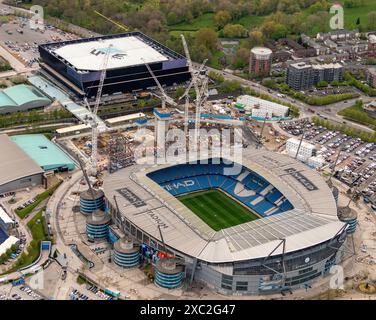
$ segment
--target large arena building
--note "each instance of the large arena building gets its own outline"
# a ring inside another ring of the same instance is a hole
[[[94,97],[96,93],[106,52],[110,49],[110,55],[107,67],[106,77],[103,89],[103,94],[124,93],[156,86],[155,82],[145,66],[148,63],[162,85],[171,85],[180,83],[190,80],[190,75],[185,57],[173,51],[145,35],[139,32],[129,32],[131,33],[120,34],[84,39],[43,44],[39,46],[39,51],[42,62],[41,67],[80,96]]]
[[[331,267],[343,259],[347,225],[339,220],[337,213],[337,204],[332,191],[318,173],[292,158],[264,150],[256,150],[248,148],[243,151],[243,162],[236,174],[226,175],[226,159],[208,159],[207,165],[201,161],[196,164],[185,163],[153,166],[140,164],[117,171],[105,179],[103,187],[115,224],[143,248],[162,251],[166,244],[167,255],[176,256],[184,267],[184,275],[187,282],[201,282],[224,294],[264,294],[280,292],[284,290],[301,288],[328,274]],[[233,211],[234,206],[242,207]]]

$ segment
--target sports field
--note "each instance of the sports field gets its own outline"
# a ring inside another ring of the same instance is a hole
[[[177,198],[186,206],[199,217],[214,230],[216,231],[251,221],[259,218],[258,216],[219,190],[213,189],[181,196]]]

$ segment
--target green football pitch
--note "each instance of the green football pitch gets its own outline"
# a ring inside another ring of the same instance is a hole
[[[222,192],[216,189],[197,192],[177,197],[180,201],[199,217],[214,230],[216,231],[251,221],[259,218],[258,216]]]

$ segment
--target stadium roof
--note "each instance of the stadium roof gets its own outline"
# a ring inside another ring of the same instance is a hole
[[[109,176],[104,182],[104,190],[107,198],[111,203],[115,195],[122,214],[138,227],[156,239],[160,239],[156,221],[166,226],[163,230],[163,237],[167,245],[185,254],[213,263],[219,263],[260,258],[265,257],[275,249],[282,239],[286,239],[286,252],[291,252],[320,244],[333,238],[343,228],[344,224],[338,220],[336,203],[331,191],[319,174],[308,167],[292,158],[264,150],[257,150],[248,148],[243,151],[243,165],[262,176],[279,190],[293,205],[295,209],[225,229],[216,232],[172,195],[146,176],[147,173],[170,165],[155,166],[139,165],[123,169]],[[133,204],[118,192],[123,188],[127,188],[132,191],[133,195],[140,199],[145,205],[139,206]],[[282,253],[282,245],[272,253],[277,255]]]
[[[169,57],[161,52],[157,46],[146,43],[143,38],[136,36],[125,36],[127,37],[111,38],[107,38],[100,40],[89,41],[73,43],[68,43],[52,51],[79,70],[101,70],[105,54],[109,49],[111,53],[108,64],[107,69],[112,69],[148,63],[152,63],[168,61]],[[109,48],[110,44],[113,47]]]
[[[22,84],[7,88],[0,92],[0,112],[3,109],[22,107],[41,107],[47,105],[52,102],[38,90],[34,87]]]
[[[19,179],[33,175],[42,174],[43,170],[36,163],[5,134],[1,134],[0,137],[0,185],[2,185],[13,181]]]
[[[27,134],[25,135],[20,135],[12,136],[11,139],[43,169],[46,171],[51,170],[55,170],[62,167],[66,167],[70,170],[73,170],[75,168],[75,164],[73,160],[63,151],[52,142],[46,138],[43,134]]]
[[[14,222],[9,216],[3,208],[3,207],[0,206],[0,219],[6,224],[12,223]]]

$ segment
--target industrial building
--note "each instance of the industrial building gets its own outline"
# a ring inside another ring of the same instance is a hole
[[[95,97],[97,90],[105,55],[109,49],[110,53],[103,90],[103,95],[118,93],[125,93],[137,90],[143,90],[156,85],[145,64],[148,64],[162,85],[170,85],[182,83],[190,79],[186,58],[145,35],[140,32],[127,33],[68,41],[43,44],[39,46],[39,52],[42,60],[41,67],[58,81],[62,83],[80,96]]]
[[[28,134],[24,135],[15,135],[10,138],[31,158],[45,171],[67,171],[74,170],[75,164],[73,160],[62,150],[56,145],[48,139],[42,134]]]
[[[22,84],[7,88],[1,91],[0,92],[0,114],[10,113],[15,112],[43,108],[51,104],[51,100],[39,91],[39,90],[32,86]]]
[[[117,117],[106,119],[106,124],[110,126],[117,126],[131,123],[137,120],[144,119],[146,118],[146,115],[143,113],[133,113],[135,114],[131,114]]]
[[[13,236],[8,236],[5,241],[1,243],[1,240],[0,243],[0,256],[6,253],[6,251],[12,247],[14,245],[18,245],[19,243],[19,239]]]
[[[44,170],[8,136],[3,133],[0,137],[0,193],[2,193],[34,186],[42,184]]]
[[[251,49],[249,68],[249,72],[251,75],[260,76],[266,76],[270,74],[271,67],[272,61],[272,52],[273,51],[268,48],[262,47],[255,47]]]
[[[297,156],[297,159],[304,162],[307,162],[309,158],[310,158],[316,155],[316,149],[314,145],[294,138],[291,138],[286,141],[286,150],[289,156],[294,157],[296,157],[297,152],[299,147],[299,152]]]
[[[342,81],[344,77],[344,68],[341,64],[337,63],[327,64],[318,64],[314,65],[303,62],[295,63],[289,65],[286,72],[286,78],[285,80],[289,87],[297,91],[310,89],[314,85],[315,85],[321,81],[325,81],[329,83],[335,80],[338,81]]]
[[[287,117],[290,109],[286,106],[276,103],[247,95],[237,97],[237,105],[242,105],[246,109],[250,109],[252,112],[252,116],[255,117],[266,118],[264,117],[271,118],[276,117],[280,118]]]
[[[247,295],[252,294],[260,295],[303,288],[321,277],[328,275],[331,267],[341,262],[344,256],[343,246],[347,241],[347,224],[341,221],[337,215],[337,204],[332,192],[324,180],[313,170],[292,158],[264,150],[248,148],[244,150],[240,174],[230,176],[223,175],[223,165],[227,160],[216,162],[206,158],[199,159],[197,164],[186,163],[159,165],[138,164],[118,171],[105,178],[103,188],[115,224],[141,248],[141,254],[153,260],[156,271],[156,284],[165,287],[179,287],[184,282],[198,281],[223,294]],[[179,201],[176,196],[212,187],[219,184],[232,197],[257,211],[261,218],[217,231],[213,229]]]
[[[0,228],[6,231],[8,231],[14,226],[15,222],[9,216],[2,206],[0,206]],[[1,239],[0,241],[1,243]]]

